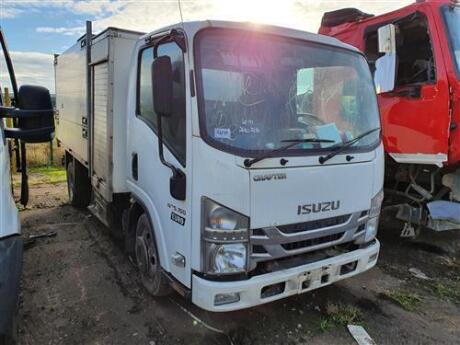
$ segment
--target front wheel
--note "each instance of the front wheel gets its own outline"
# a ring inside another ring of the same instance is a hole
[[[171,288],[167,279],[164,275],[161,268],[159,257],[152,229],[147,215],[144,213],[139,217],[136,228],[135,249],[135,255],[137,264],[141,277],[142,282],[147,291],[154,296],[163,296],[167,295],[171,292]]]

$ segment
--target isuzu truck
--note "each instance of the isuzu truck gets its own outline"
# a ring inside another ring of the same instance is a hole
[[[56,58],[57,136],[65,151],[70,200],[75,207],[88,207],[118,237],[124,240],[128,253],[135,259],[144,287],[155,296],[166,295],[172,288],[203,309],[219,312],[243,309],[319,288],[366,271],[376,264],[380,246],[376,236],[383,193],[384,155],[381,141],[379,113],[372,78],[366,59],[359,51],[332,38],[278,27],[219,21],[182,22],[147,34],[112,28],[92,36],[91,23],[87,23],[87,33],[71,48]]]
[[[32,143],[47,142],[53,139],[54,129],[53,111],[49,91],[43,87],[24,85],[18,88],[14,72],[13,64],[9,54],[3,33],[0,28],[0,43],[2,51],[2,63],[4,62],[9,74],[14,98],[13,106],[6,106],[0,91],[0,345],[9,345],[16,344],[18,331],[18,311],[22,268],[23,242],[21,236],[21,231],[17,208],[13,197],[10,170],[10,154],[13,147],[18,151],[16,158],[21,170],[22,177],[21,192],[21,203],[27,205],[28,195],[26,164],[26,143]],[[5,119],[11,119],[13,126],[6,126]]]
[[[373,72],[377,88],[379,105],[382,118],[383,140],[387,154],[385,184],[386,205],[398,209],[397,217],[405,223],[402,232],[403,236],[414,237],[422,227],[438,231],[460,229],[460,2],[451,0],[419,0],[413,4],[392,12],[376,16],[351,8],[339,10],[325,14],[319,32],[339,39],[358,48],[365,53]]]

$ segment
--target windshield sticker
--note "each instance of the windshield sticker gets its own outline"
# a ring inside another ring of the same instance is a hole
[[[230,128],[215,128],[214,131],[214,137],[217,139],[231,139],[231,132]]]

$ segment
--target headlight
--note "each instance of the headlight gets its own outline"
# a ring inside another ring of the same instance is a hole
[[[206,230],[213,231],[232,231],[243,230],[247,231],[249,224],[249,218],[219,204],[207,198],[202,198],[203,218],[203,223]]]
[[[215,274],[232,274],[245,272],[246,268],[247,256],[247,249],[245,244],[239,243],[241,244],[227,244],[221,245],[211,244],[209,249],[208,264],[208,273]]]
[[[213,208],[210,213],[208,217],[209,226],[214,230],[236,230],[238,222],[238,218],[236,214],[229,210],[220,206],[216,206],[218,207]]]
[[[375,238],[377,234],[379,222],[379,217],[384,196],[383,189],[373,197],[371,201],[371,207],[369,211],[369,219],[366,224],[366,230],[364,240],[365,243],[369,242]]]
[[[366,229],[364,241],[365,243],[369,242],[375,238],[377,234],[379,222],[379,217],[375,217],[369,219],[366,224]]]
[[[384,197],[384,193],[382,189],[381,191],[374,196],[371,201],[371,207],[369,213],[369,217],[371,218],[379,216],[382,204]]]
[[[203,196],[202,201],[202,225],[203,267],[205,273],[214,274],[230,274],[241,273],[246,271],[248,255],[247,250],[247,246],[249,239],[249,218],[217,203]]]

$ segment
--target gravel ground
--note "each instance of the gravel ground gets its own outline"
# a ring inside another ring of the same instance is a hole
[[[27,209],[21,211],[24,239],[31,235],[56,232],[56,236],[27,243],[24,261],[23,288],[20,335],[21,344],[142,344],[146,345],[179,344],[356,344],[345,326],[350,323],[363,325],[377,344],[460,344],[460,232],[444,233],[425,233],[418,241],[400,241],[396,235],[399,224],[384,216],[381,229],[382,251],[377,268],[362,275],[326,288],[247,310],[223,314],[215,314],[201,310],[177,295],[155,299],[145,293],[137,277],[136,269],[107,231],[88,211],[77,210],[67,204],[66,186],[62,184],[48,185],[37,184],[31,190],[31,202]],[[428,279],[415,278],[409,271],[410,267],[420,270]]]

